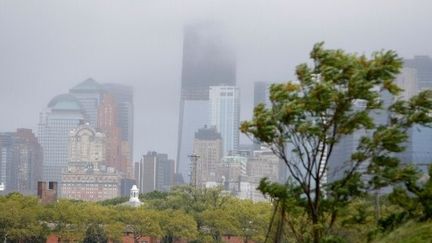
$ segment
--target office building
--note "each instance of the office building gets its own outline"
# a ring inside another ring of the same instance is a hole
[[[108,93],[104,93],[100,104],[98,108],[98,128],[104,133],[106,137],[105,141],[106,147],[105,165],[114,168],[119,171],[127,174],[128,170],[128,155],[122,154],[122,141],[120,131],[117,120],[118,116],[118,112],[116,103],[114,98],[112,94]],[[130,186],[127,190],[127,193],[129,193]]]
[[[196,177],[194,183],[199,187],[206,187],[206,185],[220,181],[220,178],[217,177],[217,168],[221,166],[221,161],[223,154],[223,144],[221,135],[217,132],[215,127],[211,127],[209,128],[205,127],[198,130],[195,134],[193,145],[193,154],[197,155],[197,159],[196,163],[191,165],[193,167],[191,171],[191,176]]]
[[[175,164],[174,160],[169,159],[167,154],[160,154],[156,152],[149,152],[143,156],[140,162],[135,163],[135,170],[136,180],[140,189],[144,193],[155,191],[169,191],[171,187],[174,183],[174,178]]]
[[[96,127],[97,123],[98,107],[101,100],[102,90],[102,86],[91,78],[89,78],[69,90],[69,94],[73,96],[80,102],[83,114],[85,118],[86,122],[89,122],[91,126]]]
[[[25,129],[21,128],[14,132],[0,133],[0,184],[3,184],[5,192],[19,192],[25,194],[36,194],[37,185],[37,181],[41,180],[42,176],[42,149],[31,129]]]
[[[128,173],[132,173],[133,162],[134,126],[134,112],[133,91],[133,87],[121,84],[109,83],[102,84],[104,92],[111,94],[113,97],[116,105],[117,121],[117,126],[119,127],[120,137],[122,144],[121,146],[122,156],[127,158]]]
[[[237,154],[239,147],[240,110],[239,97],[239,89],[233,86],[211,86],[209,91],[210,119],[210,125],[215,127],[222,137],[223,143],[223,155],[233,155]]]
[[[71,130],[76,128],[84,120],[84,116],[80,102],[73,96],[69,94],[64,94],[55,97],[49,102],[48,107],[45,111],[41,112],[39,125],[38,136],[39,142],[43,149],[43,179],[46,181],[56,181],[60,183],[62,172],[68,165],[69,134]]]
[[[192,153],[192,145],[194,138],[194,133],[206,124],[208,124],[209,112],[209,87],[223,84],[228,85],[236,85],[236,71],[235,56],[228,39],[221,29],[216,24],[203,23],[186,26],[184,30],[183,53],[181,84],[180,106],[177,157],[176,172],[182,175],[185,182],[189,181],[188,174],[190,173],[188,156]]]

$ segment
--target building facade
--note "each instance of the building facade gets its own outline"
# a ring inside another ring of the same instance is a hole
[[[112,95],[114,99],[116,108],[117,118],[117,125],[119,129],[121,144],[121,150],[122,156],[126,158],[127,162],[127,169],[131,176],[133,165],[132,163],[133,159],[134,131],[134,114],[133,87],[121,84],[111,83],[104,83],[102,85],[104,92]]]
[[[69,159],[68,157],[69,143],[69,134],[71,130],[76,128],[85,119],[82,110],[81,103],[73,96],[68,94],[64,94],[55,97],[49,102],[47,110],[43,112],[41,112],[38,133],[38,138],[43,150],[43,177],[44,181],[54,181],[61,182],[62,171],[67,167]]]
[[[118,108],[115,99],[113,95],[109,93],[104,93],[102,100],[98,108],[98,128],[105,134],[106,138],[106,156],[105,165],[115,168],[120,171],[126,174],[128,171],[128,154],[125,155],[122,151],[122,141],[120,131],[117,120],[118,118]]]
[[[169,191],[171,187],[174,183],[175,165],[174,160],[169,159],[167,154],[162,154],[155,152],[149,152],[143,156],[141,160],[135,164],[135,172],[136,180],[140,189],[144,193],[155,191]]]
[[[37,182],[42,179],[42,170],[43,152],[41,147],[31,129],[25,129],[21,128],[14,132],[4,133],[0,133],[0,184],[4,184],[4,190],[6,193],[11,192],[19,192],[25,194],[36,194]]]
[[[239,138],[240,116],[239,89],[233,86],[211,86],[209,90],[209,95],[210,117],[209,115],[210,125],[216,127],[217,131],[221,134],[223,142],[223,155],[233,155],[237,154],[239,147]]]
[[[69,160],[67,168],[62,174],[61,195],[63,198],[88,201],[97,201],[109,199],[120,196],[121,188],[121,182],[122,178],[120,174],[113,168],[105,165],[106,147],[106,139],[105,134],[96,130],[89,123],[81,125],[70,131],[69,138]]]
[[[179,124],[176,172],[180,174],[186,182],[189,181],[188,176],[190,172],[188,155],[192,153],[192,145],[195,132],[206,124],[208,124],[209,108],[209,87],[222,84],[231,85],[235,85],[236,81],[236,65],[235,56],[231,44],[225,36],[221,28],[214,24],[206,23],[199,23],[186,26],[184,30],[183,53],[181,86]]]
[[[197,155],[197,159],[196,163],[192,164],[191,176],[197,177],[193,181],[199,187],[206,187],[207,184],[220,181],[220,178],[217,177],[217,169],[221,166],[222,162],[221,160],[223,155],[223,144],[221,135],[217,132],[215,127],[211,127],[209,128],[205,127],[198,130],[195,134],[193,145],[193,154]]]
[[[432,89],[432,58],[428,56],[414,56],[414,59],[404,59],[404,68],[396,81],[405,90],[402,94],[406,100],[419,92],[426,89]],[[405,146],[405,150],[399,156],[402,163],[412,163],[414,164],[425,173],[427,173],[428,167],[432,162],[432,128],[426,127],[420,125],[416,125],[411,128],[408,131],[409,138]]]
[[[96,127],[97,125],[98,108],[101,101],[102,95],[102,86],[91,78],[89,78],[69,90],[69,94],[73,96],[80,102],[82,109],[86,122],[89,122],[91,126]]]

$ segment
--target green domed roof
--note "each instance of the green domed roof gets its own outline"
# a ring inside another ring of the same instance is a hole
[[[102,88],[102,86],[93,79],[92,78],[88,78],[88,79],[82,82],[71,89],[69,90],[72,91],[88,91],[101,90]]]
[[[62,94],[55,97],[48,103],[48,107],[52,109],[53,110],[75,110],[79,111],[83,110],[78,100],[73,96],[69,94]]]

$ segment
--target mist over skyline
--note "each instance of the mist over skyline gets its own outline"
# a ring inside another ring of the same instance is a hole
[[[327,48],[342,48],[349,52],[368,53],[383,49],[395,49],[403,58],[410,58],[415,55],[432,55],[431,3],[427,1],[304,1],[300,3],[291,1],[123,1],[15,1],[0,0],[0,109],[2,113],[0,121],[0,131],[14,131],[20,127],[33,129],[36,134],[40,113],[54,96],[65,93],[71,88],[90,77],[101,83],[118,83],[134,86],[135,114],[134,159],[150,150],[169,154],[169,158],[175,158],[176,151],[181,78],[183,29],[184,24],[200,21],[212,21],[221,23],[235,43],[237,66],[237,84],[241,91],[241,121],[249,118],[253,108],[253,82],[258,81],[282,82],[292,79],[295,66],[308,60],[308,55],[314,43],[325,40]]]

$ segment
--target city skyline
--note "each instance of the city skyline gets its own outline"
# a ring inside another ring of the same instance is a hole
[[[307,60],[308,54],[313,44],[323,40],[329,48],[340,48],[353,52],[369,54],[379,49],[395,49],[403,58],[411,58],[415,55],[432,55],[432,38],[429,30],[431,3],[420,1],[415,4],[404,1],[364,1],[360,4],[350,1],[341,1],[316,2],[313,9],[308,0],[300,3],[271,0],[264,4],[259,1],[198,1],[188,0],[178,3],[139,1],[118,2],[107,5],[102,1],[90,1],[82,2],[58,1],[53,5],[46,1],[3,1],[0,6],[0,28],[2,35],[0,42],[0,109],[7,115],[0,123],[0,131],[12,131],[21,126],[37,131],[38,113],[55,94],[64,93],[79,82],[91,77],[102,83],[119,83],[135,87],[135,118],[134,159],[140,158],[142,151],[153,150],[168,153],[172,158],[176,157],[181,74],[183,25],[205,19],[221,23],[228,31],[227,35],[233,37],[237,63],[236,72],[237,83],[243,94],[241,98],[241,120],[250,119],[253,106],[253,82],[258,81],[284,82],[292,79],[295,66]],[[247,138],[241,137],[241,143],[248,142]],[[147,114],[153,114],[151,120]]]

